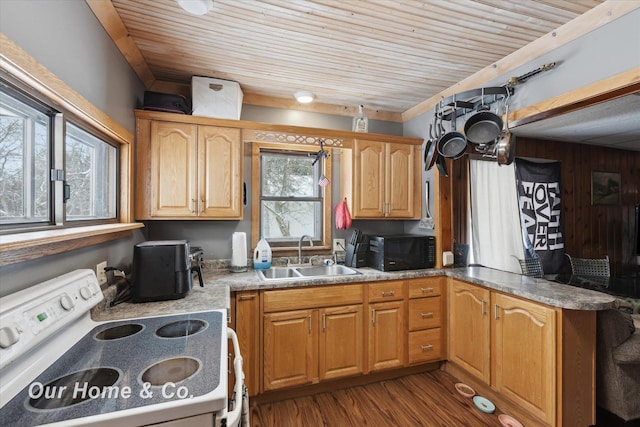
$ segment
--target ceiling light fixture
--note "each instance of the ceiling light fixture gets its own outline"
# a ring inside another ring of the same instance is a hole
[[[187,12],[196,15],[203,15],[207,13],[212,10],[213,6],[213,0],[176,0],[179,5]]]
[[[314,98],[314,94],[310,92],[306,91],[299,91],[295,92],[294,96],[299,103],[308,103],[312,102]]]

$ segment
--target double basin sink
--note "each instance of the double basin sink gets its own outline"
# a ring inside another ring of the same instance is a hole
[[[265,281],[269,281],[289,279],[311,279],[335,276],[356,275],[361,273],[349,267],[342,265],[322,265],[320,266],[276,267],[264,270],[258,270],[258,275],[261,280]]]

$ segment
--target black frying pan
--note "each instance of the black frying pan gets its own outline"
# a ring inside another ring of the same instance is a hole
[[[477,144],[487,144],[493,141],[502,133],[503,123],[501,117],[487,110],[490,107],[482,105],[484,106],[479,107],[477,113],[467,120],[465,124],[464,132],[468,141]]]

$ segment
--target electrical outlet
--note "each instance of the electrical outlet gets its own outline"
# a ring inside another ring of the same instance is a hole
[[[333,239],[333,251],[334,253],[340,251],[344,252],[345,251],[346,251],[345,239],[339,238],[335,239]]]
[[[103,284],[107,282],[107,278],[105,268],[106,270],[107,265],[107,261],[104,261],[96,265],[96,273],[97,279],[99,284]]]

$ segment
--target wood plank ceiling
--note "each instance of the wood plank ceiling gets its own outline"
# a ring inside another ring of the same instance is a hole
[[[208,76],[240,82],[246,101],[260,99],[263,105],[277,106],[293,100],[293,93],[301,89],[313,92],[318,103],[331,105],[351,115],[360,103],[372,114],[388,113],[393,118],[479,71],[600,4],[602,0],[532,0],[522,1],[500,0],[245,0],[215,0],[213,10],[204,16],[189,15],[173,0],[110,0],[126,29],[126,37],[132,41],[140,52],[145,64],[134,66],[136,70],[147,68],[153,76],[145,80],[149,90],[167,83],[188,85],[192,76]],[[86,0],[94,9],[98,0]]]

